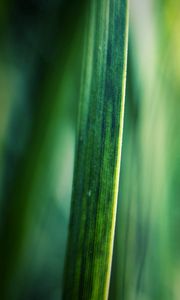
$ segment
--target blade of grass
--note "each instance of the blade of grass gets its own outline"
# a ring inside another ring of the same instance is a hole
[[[93,0],[90,4],[85,45],[84,66],[82,74],[82,88],[81,92],[79,122],[75,163],[73,190],[68,245],[65,269],[63,299],[107,299],[108,295],[113,245],[120,166],[121,148],[123,125],[126,67],[127,45],[127,13],[128,9],[126,0],[103,0],[97,1]]]

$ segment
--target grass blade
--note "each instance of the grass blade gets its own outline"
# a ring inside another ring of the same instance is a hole
[[[93,0],[90,4],[85,45],[85,52],[81,95],[77,146],[76,153],[70,225],[67,254],[65,269],[65,278],[63,299],[107,299],[108,293],[112,254],[118,189],[123,122],[126,67],[127,43],[127,0],[103,0],[97,1]]]

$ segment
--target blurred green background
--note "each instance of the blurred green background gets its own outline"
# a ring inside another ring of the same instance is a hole
[[[78,107],[78,100],[83,47],[84,20],[86,16],[85,1],[79,0],[70,3],[60,0],[1,0],[0,5],[0,287],[1,299],[16,300],[33,299],[55,300],[61,298],[63,270],[70,207]],[[127,82],[123,147],[116,231],[109,299],[126,300],[180,300],[180,204],[179,200],[180,158],[179,122],[180,102],[180,2],[176,0],[130,0],[130,19]]]

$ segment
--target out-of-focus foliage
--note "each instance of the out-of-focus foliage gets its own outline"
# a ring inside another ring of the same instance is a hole
[[[79,30],[84,17],[85,2],[80,0],[74,2],[70,7],[66,1],[32,1],[14,1],[4,2],[6,15],[2,21],[2,30],[0,56],[0,79],[1,93],[0,97],[1,115],[0,157],[1,165],[1,197],[0,206],[1,210],[0,227],[0,285],[1,299],[49,299],[58,298],[61,288],[63,264],[68,218],[71,188],[74,145],[76,103],[79,83],[79,76],[81,60],[81,38],[83,30]]]
[[[59,0],[46,1],[42,0],[0,0],[0,7],[0,294],[0,298],[10,300],[31,299],[60,299],[69,212],[73,168],[74,146],[76,126],[76,112],[78,104],[79,83],[81,64],[84,9],[84,1],[79,0],[71,2]],[[136,300],[178,300],[180,296],[180,240],[179,236],[180,220],[179,186],[180,172],[180,141],[179,137],[180,85],[180,0],[130,0],[130,31],[127,88],[124,135],[117,225],[110,298],[115,299]]]
[[[180,6],[178,1],[131,1],[130,28],[130,35],[128,67],[125,121],[121,176],[119,196],[119,204],[114,256],[111,292],[112,299],[145,299],[170,299],[177,300],[180,296],[180,240],[179,236],[180,218],[179,188],[180,184],[180,146],[179,133],[180,91],[179,87],[180,79],[180,57],[179,30],[180,26],[178,14]]]

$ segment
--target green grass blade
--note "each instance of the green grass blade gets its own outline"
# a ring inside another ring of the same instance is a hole
[[[126,0],[93,0],[90,4],[86,36],[85,47],[84,65],[82,79],[77,147],[76,152],[70,225],[64,283],[63,299],[107,299],[108,294],[112,255],[119,177],[122,134],[123,126],[124,104],[127,46],[127,25],[128,21],[127,14],[128,9]]]

